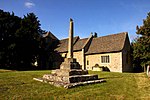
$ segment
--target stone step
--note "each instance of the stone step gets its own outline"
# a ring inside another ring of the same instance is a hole
[[[72,62],[68,63],[64,62],[60,65],[60,69],[81,69],[79,63],[77,62]]]
[[[66,83],[58,81],[49,81],[45,80],[42,78],[33,78],[34,80],[42,82],[48,83],[55,86],[60,87],[61,86],[67,89],[70,88],[78,86],[80,86],[88,84],[92,84],[99,83],[106,82],[106,81],[102,79],[94,80],[87,81],[83,82],[69,83]]]
[[[57,76],[57,74],[46,74],[43,76],[43,80],[44,79],[48,81],[58,81],[66,83],[72,83],[81,82],[93,80],[97,80],[98,79],[98,75],[88,75],[90,74],[84,75],[80,75],[66,76]]]
[[[69,79],[70,83],[81,82],[83,82],[93,80],[97,80],[98,79],[98,75],[91,75],[87,74],[89,75],[78,75],[70,76]]]
[[[72,58],[65,58],[65,61],[61,63],[63,64],[60,65],[60,69],[81,69],[80,66],[80,65],[77,61],[76,63],[76,59]]]
[[[60,69],[62,70],[58,69],[57,70],[53,70],[52,73],[53,74],[57,74],[57,76],[66,76],[79,75],[84,75],[88,74],[88,71],[87,70],[77,69],[70,69],[72,70],[66,69]]]
[[[97,79],[99,80],[93,80],[81,82],[73,83],[63,85],[64,89],[65,87],[66,89],[75,87],[84,85],[88,84],[92,84],[99,83],[106,82],[106,81],[102,79]]]

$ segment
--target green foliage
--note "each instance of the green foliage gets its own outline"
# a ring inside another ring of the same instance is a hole
[[[17,39],[16,44],[18,46],[16,46],[18,57],[19,57],[21,58],[17,60],[19,61],[21,65],[20,66],[30,67],[32,63],[34,63],[36,59],[39,55],[40,47],[39,49],[40,41],[38,41],[38,39],[40,36],[39,32],[41,31],[39,22],[37,18],[33,13],[29,13],[29,15],[28,13],[26,17],[25,15],[21,22],[21,27],[17,30],[16,35]]]
[[[137,66],[141,66],[143,67],[149,64],[150,64],[150,13],[148,13],[148,15],[146,19],[144,20],[143,21],[143,25],[139,27],[138,25],[137,27],[137,31],[136,33],[140,36],[133,42],[132,43],[133,52],[134,64]]]
[[[98,74],[99,78],[103,78],[107,81],[104,83],[96,84],[81,86],[75,88],[67,89],[56,87],[52,85],[44,83],[43,83],[33,80],[34,77],[42,77],[43,74],[47,74],[51,72],[49,71],[8,71],[0,70],[0,98],[3,100],[14,100],[12,99],[19,100],[17,99],[22,100],[26,99],[31,100],[29,99],[38,100],[52,100],[50,99],[62,100],[66,99],[73,100],[111,100],[122,100],[127,99],[131,100],[136,99],[140,100],[141,99],[149,99],[150,97],[150,83],[149,78],[147,78],[145,73],[140,73],[136,74],[130,73],[121,73],[101,72],[93,72],[91,71],[88,73],[93,74]]]
[[[22,18],[15,16],[14,13],[5,12],[2,10],[0,10],[0,50],[0,66],[1,68],[12,69],[17,69],[22,70],[27,69],[31,69],[31,67],[35,61],[39,58],[40,54],[41,44],[40,45],[41,39],[41,35],[39,35],[43,33],[43,31],[40,27],[40,24],[38,19],[34,13],[30,13],[25,16]]]
[[[5,12],[2,10],[0,10],[0,47],[1,45],[0,52],[0,66],[5,66],[10,67],[6,65],[8,65],[13,64],[11,63],[15,64],[14,61],[14,57],[13,57],[15,54],[14,49],[16,45],[15,40],[16,42],[15,33],[18,28],[20,28],[20,26],[21,18],[18,17],[13,14],[15,13],[10,14],[9,12]]]

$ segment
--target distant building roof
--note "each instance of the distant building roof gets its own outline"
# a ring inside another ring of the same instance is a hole
[[[83,39],[79,39],[73,47],[74,52],[75,51],[82,50],[82,49],[84,45],[88,39],[89,38],[85,38]]]
[[[46,32],[45,34],[42,34],[42,37],[47,38],[45,37],[50,37],[55,40],[57,40],[59,39],[50,32]]]

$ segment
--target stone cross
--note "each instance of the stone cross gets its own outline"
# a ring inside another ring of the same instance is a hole
[[[79,63],[77,62],[75,58],[73,58],[73,21],[74,20],[70,19],[69,37],[68,46],[68,58],[65,58],[61,65],[60,64],[60,69],[52,70],[52,74],[46,74],[42,76],[44,77],[40,78],[35,78],[33,79],[41,82],[44,82],[54,85],[58,87],[59,86],[63,86],[65,88],[69,88],[82,85],[86,84],[99,83],[104,82],[104,80],[100,80],[98,79],[98,75],[88,75],[88,71],[86,70],[82,70]]]
[[[70,17],[70,22],[69,35],[68,48],[68,58],[73,58],[73,21]]]

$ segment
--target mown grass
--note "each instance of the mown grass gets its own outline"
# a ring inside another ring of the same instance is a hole
[[[121,73],[101,72],[93,72],[91,71],[88,73],[93,74],[98,74],[100,79],[101,77],[107,81],[104,83],[89,85],[81,86],[74,88],[69,89],[65,89],[60,87],[55,87],[51,85],[33,80],[34,77],[40,77],[44,74],[50,73],[50,71],[10,71],[0,70],[0,99],[3,100],[26,100],[30,99],[37,100],[62,100],[67,99],[88,100],[110,100],[135,99],[150,99],[150,81],[147,77],[145,73]]]

